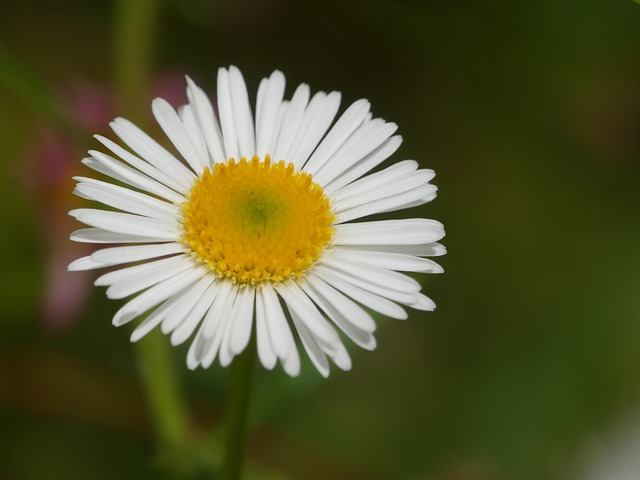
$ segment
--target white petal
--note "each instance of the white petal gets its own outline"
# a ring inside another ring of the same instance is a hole
[[[328,377],[330,370],[329,364],[326,356],[313,335],[295,312],[290,310],[291,317],[307,354],[318,371],[324,378]]]
[[[224,366],[228,365],[232,359],[231,355],[226,355],[227,364],[223,363],[221,350],[223,346],[223,343],[228,336],[229,327],[233,320],[231,316],[232,309],[232,305],[230,302],[228,305],[229,309],[225,310],[224,316],[221,320],[220,327],[212,338],[207,340],[207,344],[200,363],[205,368],[209,368],[215,360],[217,356],[221,365]]]
[[[229,66],[229,82],[235,127],[239,145],[239,152],[242,157],[249,159],[253,157],[256,153],[255,142],[255,133],[251,109],[245,81],[239,69],[234,66]]]
[[[369,275],[362,275],[368,270],[364,268],[357,268],[353,266],[338,262],[331,264],[323,261],[322,265],[330,269],[332,273],[346,282],[380,296],[402,304],[409,305],[415,302],[416,294],[419,290],[420,286],[418,285],[415,290],[407,291],[398,290],[399,284],[389,275],[386,276],[390,279],[388,285],[381,284],[381,280],[386,277],[378,272],[374,273],[374,269],[371,267]],[[387,273],[391,274],[402,275],[402,274],[388,270]]]
[[[94,261],[90,256],[86,256],[78,259],[70,263],[67,268],[68,271],[80,271],[94,269],[104,267],[105,265]]]
[[[336,352],[330,355],[333,361],[337,367],[344,371],[348,371],[352,369],[352,364],[351,359],[346,349],[342,343],[340,343]]]
[[[188,339],[209,310],[218,293],[220,288],[217,282],[213,282],[202,295],[193,309],[185,319],[176,327],[171,336],[171,344],[174,346],[181,344]]]
[[[115,133],[133,150],[149,163],[155,166],[160,170],[179,181],[183,188],[188,188],[192,183],[195,176],[190,170],[162,146],[143,131],[131,122],[123,118],[117,118],[109,124]]]
[[[195,173],[199,174],[207,163],[206,158],[202,157],[180,117],[170,104],[162,98],[155,98],[152,103],[152,111],[158,123],[178,151],[187,162]]]
[[[333,271],[321,266],[316,266],[313,271],[327,283],[354,300],[371,309],[389,317],[401,320],[407,319],[407,314],[400,306],[386,298],[380,296],[358,287],[352,283],[344,280],[337,275]]]
[[[367,263],[363,263],[344,258],[337,258],[327,255],[321,261],[321,263],[333,268],[343,271],[351,276],[363,278],[368,282],[379,286],[383,288],[387,288],[399,291],[413,292],[417,292],[421,289],[421,285],[414,279],[404,274],[389,269],[377,267]]]
[[[208,338],[214,337],[222,321],[223,314],[228,308],[235,298],[236,290],[235,286],[229,281],[221,281],[220,290],[213,304],[203,322],[203,335]]]
[[[179,256],[171,257],[126,267],[111,271],[102,275],[95,280],[94,285],[99,286],[109,286],[126,279],[132,276],[136,276],[140,274],[145,274],[156,269],[162,269],[166,267],[170,267],[190,261],[189,257],[185,255],[181,255]]]
[[[184,248],[181,244],[172,242],[173,243],[144,245],[138,246],[126,246],[107,248],[98,250],[91,255],[92,260],[104,266],[109,266],[140,261],[164,256],[177,254],[186,252]]]
[[[188,258],[173,257],[165,261],[161,260],[147,263],[139,267],[146,267],[145,269],[134,273],[128,272],[127,276],[112,282],[106,292],[108,298],[113,299],[118,299],[126,297],[143,290],[156,284],[176,276],[185,270],[193,268],[193,262]],[[120,273],[120,271],[111,273]],[[132,269],[136,267],[129,267]]]
[[[204,297],[204,301],[202,301],[204,293],[213,282],[216,276],[211,275],[207,275],[201,279],[192,286],[181,297],[180,301],[176,303],[168,313],[161,326],[161,329],[164,334],[168,334],[180,325],[195,307],[199,302],[201,310],[200,319],[212,302],[214,298]],[[210,299],[212,301],[207,303]]]
[[[416,219],[386,220],[337,225],[334,240],[334,245],[414,245],[435,242],[444,237],[444,229],[441,223],[435,220],[418,218]]]
[[[416,303],[409,305],[414,309],[426,311],[432,311],[436,309],[436,305],[431,299],[420,293],[418,293]]]
[[[276,130],[279,109],[283,99],[285,88],[285,78],[282,72],[276,70],[272,74],[269,79],[265,79],[261,85],[262,88],[258,90],[256,116],[256,154],[263,159],[265,155],[274,153],[275,145],[273,144],[274,134]]]
[[[133,276],[144,275],[154,270],[160,270],[178,265],[193,265],[192,261],[187,255],[180,255],[175,257],[163,258],[163,259],[122,268],[104,274],[98,277],[93,284],[99,287],[107,287]]]
[[[335,200],[335,196],[332,197],[336,211],[339,213],[343,211],[381,199],[398,196],[405,193],[427,186],[435,190],[436,187],[428,183],[432,176],[429,171],[423,170],[418,170],[407,173],[392,180],[387,179],[383,185],[378,184],[366,191],[360,191],[357,195],[353,195],[344,199]]]
[[[341,116],[322,141],[304,166],[304,171],[313,175],[327,162],[362,123],[369,112],[370,104],[367,100],[361,99],[352,104]]]
[[[355,343],[362,348],[369,350],[373,350],[376,345],[374,336],[369,332],[356,327],[350,319],[347,311],[340,308],[341,306],[348,305],[354,307],[360,311],[364,311],[357,304],[333,289],[333,293],[327,299],[323,296],[307,281],[302,287],[305,292],[332,321]],[[340,306],[336,305],[340,302]],[[321,280],[315,279],[319,282]]]
[[[291,377],[297,377],[300,373],[301,366],[301,362],[297,347],[294,347],[291,351],[290,355],[283,359],[281,359],[281,363],[284,371]]]
[[[89,151],[95,156],[83,160],[82,163],[99,172],[139,189],[156,195],[177,204],[187,201],[186,197],[157,181],[129,167],[107,155],[96,151]]]
[[[374,119],[360,127],[322,167],[318,171],[314,176],[314,180],[321,185],[325,185],[329,183],[337,177],[377,149],[386,142],[397,129],[397,125],[393,123],[387,123],[380,119]]]
[[[221,366],[226,367],[231,363],[236,354],[231,348],[231,331],[235,322],[241,313],[245,304],[240,298],[240,290],[236,287],[236,294],[232,308],[228,310],[224,317],[224,323],[223,327],[220,331],[222,335],[221,341],[218,353],[218,359]]]
[[[160,170],[157,166],[142,159],[135,155],[109,139],[100,135],[94,135],[94,138],[115,154],[133,167],[151,178],[172,189],[178,192],[182,192],[189,188],[191,182],[181,181],[181,177],[172,176],[168,171]],[[89,153],[94,156],[96,151],[92,149]],[[96,153],[101,154],[101,152]]]
[[[318,182],[323,188],[326,194],[329,195],[348,184],[359,178],[374,168],[394,153],[398,149],[402,142],[402,137],[395,135],[386,140],[384,143],[356,163],[347,170],[329,180],[324,184]]]
[[[209,342],[209,340],[205,338],[203,334],[203,330],[202,325],[201,327],[196,335],[189,348],[186,361],[187,365],[190,370],[195,370],[200,364]]]
[[[270,147],[269,149],[272,160],[276,159],[278,139],[280,137],[280,133],[283,127],[283,123],[286,117],[289,108],[290,102],[286,100],[283,100],[280,105],[278,109],[275,125],[272,137],[270,143],[269,142]],[[280,159],[284,159],[281,156]]]
[[[256,112],[255,116],[256,122],[256,133],[260,130],[261,126],[261,122],[260,118],[262,113],[263,105],[264,101],[265,93],[269,84],[269,78],[262,78],[259,84],[256,97]],[[259,143],[257,139],[258,135],[256,135],[256,144]]]
[[[430,202],[436,197],[437,187],[433,185],[425,185],[425,186],[404,192],[390,197],[377,199],[350,209],[348,209],[337,214],[338,219],[336,223],[343,223],[375,214],[388,212],[415,207]]]
[[[81,182],[75,188],[74,193],[80,193],[82,197],[100,202],[107,206],[121,210],[126,212],[163,220],[177,219],[181,213],[177,206],[129,189],[97,180],[80,177],[73,177]]]
[[[203,267],[196,269],[186,269],[179,274],[153,286],[131,300],[120,309],[115,315],[113,319],[113,325],[118,326],[127,323],[138,316],[166,300],[194,283],[206,274],[206,269]]]
[[[293,322],[298,329],[304,344],[306,343],[305,347],[316,367],[320,369],[326,359],[325,355],[331,358],[338,367],[344,370],[349,370],[351,367],[351,361],[345,347],[341,342],[328,344],[318,337],[313,335],[313,331],[309,329],[307,324],[295,313],[291,312]],[[324,355],[318,355],[317,347]],[[328,363],[326,372],[328,375]]]
[[[229,73],[225,68],[218,69],[217,84],[217,95],[218,111],[220,118],[220,124],[222,132],[223,142],[226,160],[232,158],[239,160],[240,154],[236,132],[236,128],[234,118],[233,104],[231,96]]]
[[[188,352],[187,363],[190,369],[193,369],[200,365],[207,368],[212,364],[218,354],[223,338],[229,324],[232,320],[231,315],[232,309],[238,290],[230,281],[220,281],[220,288],[217,295],[208,311],[194,340]]]
[[[390,201],[376,205],[377,213],[385,213],[400,210],[408,209],[423,205],[434,200],[437,195],[438,188],[428,184],[427,186],[418,188],[409,195],[398,196],[393,198],[393,201]],[[375,201],[365,206],[371,209],[373,208]],[[413,197],[417,200],[412,200]]]
[[[365,176],[334,192],[331,196],[332,200],[336,203],[344,199],[354,196],[358,196],[365,193],[382,187],[399,178],[416,171],[419,165],[415,160],[405,160],[392,165],[381,171]]]
[[[431,243],[411,245],[380,245],[352,246],[344,245],[339,247],[340,250],[349,251],[368,251],[405,254],[407,255],[424,257],[433,256],[441,256],[446,254],[446,248],[438,242],[431,242]]]
[[[277,361],[277,356],[274,351],[272,346],[267,327],[266,311],[263,296],[257,291],[255,300],[256,316],[256,324],[257,346],[258,356],[262,365],[269,370],[273,369]]]
[[[91,169],[104,175],[112,178],[122,183],[133,186],[137,188],[140,188],[136,183],[107,166],[92,157],[86,157],[81,160],[81,163]],[[162,187],[167,188],[168,191],[172,191],[163,185],[159,185]],[[134,172],[136,171],[132,169],[128,169]],[[114,160],[113,161],[117,163],[121,163]],[[174,192],[175,195],[179,195],[178,194]]]
[[[325,134],[332,122],[339,108],[341,97],[341,93],[333,91],[327,95],[323,93],[316,94],[311,100],[308,107],[305,112],[300,128],[286,159],[287,162],[292,162],[298,169],[302,169],[311,154]]]
[[[300,128],[302,119],[309,100],[310,93],[309,86],[305,84],[301,84],[297,88],[286,110],[279,133],[277,140],[275,152],[273,154],[273,160],[278,161],[283,159],[288,162],[290,161],[288,155],[292,145]]]
[[[167,314],[176,303],[180,301],[184,292],[180,292],[180,293],[167,300],[141,322],[132,333],[130,338],[131,342],[136,342],[145,336],[165,319]]]
[[[181,236],[181,233],[175,222],[171,222],[124,213],[90,209],[77,209],[69,212],[69,215],[73,216],[79,221],[87,225],[118,233],[143,237],[147,237],[150,239],[162,241],[170,241],[175,240]]]
[[[312,287],[315,292],[323,298],[337,310],[357,329],[367,332],[373,332],[377,329],[375,322],[369,313],[368,313],[355,302],[328,284],[315,274],[312,273],[307,276],[306,282]]]
[[[86,243],[110,244],[125,243],[139,243],[160,242],[167,241],[159,238],[151,238],[143,236],[116,233],[99,228],[84,228],[75,231],[70,235],[70,239],[77,242]]]
[[[296,283],[292,281],[285,284],[280,283],[275,286],[277,292],[285,301],[290,312],[296,312],[312,334],[323,342],[329,345],[335,345],[340,342],[339,337],[334,329],[326,320]]]
[[[253,324],[254,312],[255,287],[248,286],[240,290],[237,300],[239,303],[237,314],[233,316],[233,323],[231,327],[229,345],[232,352],[236,355],[240,354],[246,347],[251,337]]]
[[[265,307],[267,331],[275,353],[280,359],[284,369],[290,376],[297,376],[300,371],[300,360],[294,338],[279,301],[276,293],[268,282],[258,290],[258,295],[261,295]]]
[[[187,76],[187,95],[192,105],[202,131],[210,155],[214,162],[224,162],[228,160],[224,151],[222,143],[222,137],[219,124],[210,101],[206,94]]]
[[[444,271],[441,266],[432,260],[400,253],[381,252],[373,251],[346,249],[342,247],[336,247],[331,251],[335,256],[352,260],[356,262],[363,263],[378,267],[392,270],[416,272],[427,273],[441,273]]]
[[[206,142],[203,136],[203,130],[196,115],[195,106],[188,104],[181,107],[178,111],[179,116],[183,123],[187,133],[193,144],[197,153],[198,164],[195,173],[199,176],[202,172],[204,168],[212,164],[210,155],[209,155]]]

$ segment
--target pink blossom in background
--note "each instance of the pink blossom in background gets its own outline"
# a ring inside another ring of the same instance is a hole
[[[41,298],[40,317],[43,328],[52,332],[61,332],[72,326],[82,313],[86,305],[93,272],[72,273],[67,272],[67,265],[76,258],[90,254],[93,249],[91,245],[71,242],[68,235],[79,226],[66,214],[70,210],[81,206],[86,202],[71,194],[73,187],[72,177],[87,174],[86,169],[80,161],[91,146],[90,136],[97,132],[109,136],[108,124],[116,115],[116,95],[111,89],[89,81],[81,81],[58,95],[58,104],[63,118],[67,121],[72,133],[49,123],[44,123],[38,127],[36,146],[27,153],[30,174],[25,180],[26,187],[33,191],[40,214],[40,220],[47,247],[44,284]],[[183,104],[187,101],[184,89],[184,75],[170,71],[157,75],[151,90],[150,99],[156,96],[162,96],[175,106]],[[73,136],[88,142],[82,145],[75,144]]]
[[[61,133],[49,126],[41,126],[37,145],[30,154],[28,160],[32,166],[28,186],[34,191],[47,248],[45,270],[45,278],[40,309],[41,313],[40,319],[44,328],[50,331],[61,331],[70,326],[85,306],[90,280],[87,275],[75,276],[68,273],[66,269],[67,259],[72,259],[79,254],[90,254],[91,246],[73,244],[67,239],[75,226],[65,213],[68,207],[76,207],[83,202],[71,196],[72,185],[68,175],[78,175],[79,169],[75,164],[78,158],[79,152]]]

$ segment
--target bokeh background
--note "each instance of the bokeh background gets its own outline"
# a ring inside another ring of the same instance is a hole
[[[398,123],[405,142],[393,159],[414,158],[438,173],[439,198],[411,214],[441,219],[447,228],[445,275],[422,278],[425,292],[439,304],[435,313],[413,312],[407,322],[380,321],[376,352],[352,351],[354,370],[322,379],[307,362],[299,379],[290,379],[280,371],[258,373],[252,407],[248,478],[293,479],[564,480],[638,480],[640,474],[640,6],[630,0],[460,0],[455,2],[406,0],[136,0],[116,2],[6,0],[0,4],[0,242],[0,479],[101,479],[212,478],[221,451],[219,433],[228,385],[228,371],[218,366],[190,373],[184,363],[186,348],[169,349],[163,337],[144,339],[137,348],[128,342],[130,330],[112,328],[110,319],[119,306],[91,284],[94,274],[66,273],[66,264],[88,250],[67,240],[75,225],[65,212],[82,204],[71,196],[72,175],[88,174],[79,163],[87,149],[98,147],[92,133],[108,134],[108,120],[126,114],[151,128],[150,99],[160,94],[176,105],[184,101],[184,73],[213,94],[217,67],[233,64],[242,68],[251,92],[275,67],[286,72],[289,96],[296,84],[308,81],[313,91],[342,90],[344,106],[361,97],[371,99],[375,115]],[[158,419],[165,400],[183,411],[163,424]]]

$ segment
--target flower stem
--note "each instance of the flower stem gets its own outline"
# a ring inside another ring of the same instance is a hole
[[[160,332],[154,331],[137,343],[137,355],[141,367],[143,382],[155,427],[160,448],[168,450],[170,456],[184,447],[188,421],[185,403],[170,353],[170,345]]]
[[[226,423],[226,447],[221,472],[221,480],[237,480],[241,478],[245,442],[247,434],[248,414],[256,360],[255,331],[252,339],[244,351],[232,362],[230,377],[230,390]]]
[[[124,113],[127,117],[137,122],[144,119],[143,111],[144,100],[150,97],[149,90],[154,53],[154,45],[159,14],[160,0],[120,0],[116,2],[114,29],[114,68],[115,80]]]

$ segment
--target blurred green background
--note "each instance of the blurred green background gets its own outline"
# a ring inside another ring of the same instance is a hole
[[[445,275],[423,278],[425,292],[439,305],[435,313],[412,313],[407,322],[380,321],[376,352],[353,350],[354,370],[322,380],[307,362],[300,378],[290,379],[280,371],[260,371],[256,380],[249,451],[249,478],[287,479],[570,480],[631,480],[640,478],[640,64],[640,6],[630,0],[480,0],[438,1],[398,0],[256,0],[6,1],[0,4],[0,243],[2,250],[0,336],[0,479],[74,479],[209,478],[221,453],[217,432],[223,415],[229,372],[218,366],[190,373],[185,366],[186,347],[168,349],[187,414],[177,443],[164,443],[145,391],[149,376],[165,374],[164,367],[148,373],[128,339],[130,330],[112,328],[110,319],[119,306],[90,284],[94,274],[66,273],[65,264],[87,251],[66,239],[76,226],[65,214],[81,202],[71,197],[71,176],[88,174],[79,163],[87,149],[98,147],[91,134],[108,134],[107,121],[122,114],[150,123],[150,98],[161,94],[177,105],[184,100],[184,73],[213,95],[217,67],[235,64],[244,72],[251,93],[275,67],[286,72],[289,96],[297,83],[308,82],[313,90],[341,90],[344,106],[364,96],[372,101],[374,114],[398,123],[405,142],[393,159],[414,158],[438,173],[439,199],[413,213],[441,220],[447,226]],[[146,340],[148,352],[169,342]],[[144,85],[148,99],[135,94]]]

